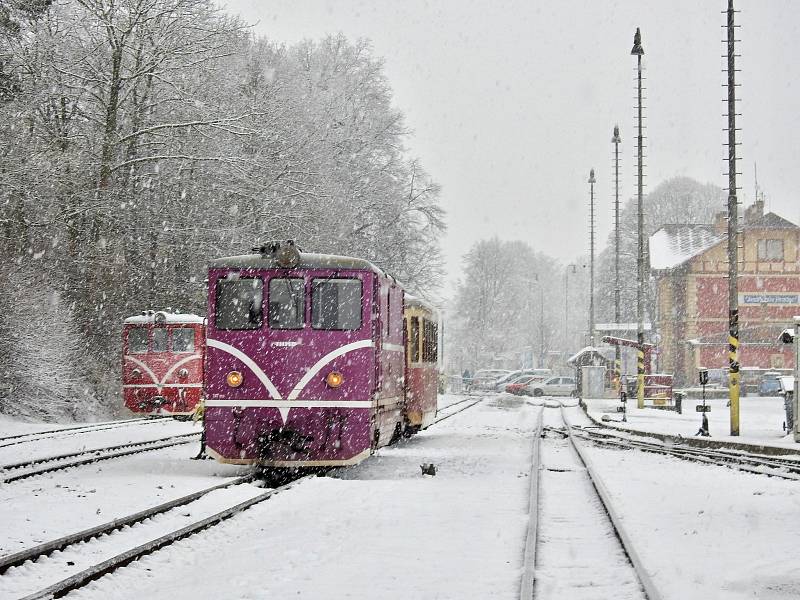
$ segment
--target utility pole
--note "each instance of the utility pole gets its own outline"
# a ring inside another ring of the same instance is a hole
[[[619,186],[619,145],[621,142],[618,125],[614,125],[612,141],[614,145],[615,200],[614,204],[615,226],[615,286],[614,290],[615,322],[618,328],[621,319],[620,310],[620,271],[619,267],[620,251]],[[619,394],[621,383],[621,349],[619,345],[615,345],[615,376],[617,388],[617,394]]]
[[[591,169],[588,181],[590,185],[590,281],[589,304],[589,345],[594,347],[594,254],[595,221],[594,210],[594,185],[596,182],[594,169]]]
[[[643,138],[642,105],[642,58],[644,51],[642,46],[640,29],[637,27],[634,39],[634,43],[630,54],[637,57],[637,89],[638,93],[637,116],[637,344],[637,407],[640,409],[644,408],[644,352],[643,348],[644,340],[644,291],[645,279],[644,248],[643,179]]]
[[[730,435],[736,436],[740,435],[739,411],[740,389],[740,381],[738,351],[739,344],[738,277],[738,205],[736,175],[736,132],[735,33],[733,0],[728,0],[727,19],[727,61],[728,155],[728,225],[727,232],[729,315],[729,393],[730,415]]]

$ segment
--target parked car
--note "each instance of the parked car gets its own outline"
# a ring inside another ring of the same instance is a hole
[[[551,377],[539,382],[531,382],[526,389],[530,395],[537,396],[573,396],[577,395],[576,381],[574,377]]]
[[[523,376],[541,376],[543,379],[550,375],[550,370],[546,369],[523,369],[514,371],[503,376],[496,380],[494,387],[495,391],[500,392],[505,391],[506,385],[513,382]]]
[[[525,388],[528,384],[538,379],[535,375],[522,375],[512,380],[512,381],[505,385],[505,392],[517,395],[522,395]]]
[[[758,386],[758,396],[779,396],[781,393],[781,385],[780,380],[781,374],[776,372],[768,372],[764,374]]]
[[[498,378],[510,373],[510,370],[498,369],[483,369],[477,371],[472,378],[471,387],[474,390],[485,390],[494,389],[494,383]]]

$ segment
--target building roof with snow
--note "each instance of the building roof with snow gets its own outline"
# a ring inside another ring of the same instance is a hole
[[[704,224],[669,224],[663,226],[649,237],[650,266],[652,270],[665,270],[674,268],[703,253],[726,239],[726,234],[717,232],[714,225]]]

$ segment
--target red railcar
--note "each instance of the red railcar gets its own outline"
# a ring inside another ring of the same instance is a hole
[[[199,315],[145,311],[140,315],[126,318],[123,328],[123,393],[126,407],[136,413],[170,415],[188,415],[193,412],[202,395],[203,371],[205,348],[205,319]]]
[[[429,426],[434,421],[437,410],[438,374],[438,321],[436,310],[425,301],[406,294],[404,301],[404,319],[406,343],[405,384],[406,414],[406,429],[410,432],[416,432]]]

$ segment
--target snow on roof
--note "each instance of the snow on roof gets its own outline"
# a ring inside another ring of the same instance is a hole
[[[795,224],[780,216],[773,212],[769,212],[755,220],[744,224],[744,227],[751,229],[755,228],[778,229],[794,229],[799,228]]]
[[[438,311],[435,306],[428,301],[424,299],[406,293],[404,297],[405,302],[406,306],[419,308],[427,311],[433,314],[434,317],[438,318]]]
[[[669,224],[663,226],[649,237],[650,265],[652,270],[672,269],[713,247],[726,239],[726,235],[716,231],[713,225],[699,224]]]
[[[600,348],[589,346],[583,348],[571,357],[567,359],[567,364],[573,364],[583,355],[587,353],[595,353],[608,358],[609,350],[614,350],[609,347]]]
[[[333,269],[364,270],[371,271],[380,275],[386,275],[382,270],[367,260],[353,257],[299,252],[300,261],[295,268],[300,269]],[[274,256],[266,253],[253,253],[243,255],[224,257],[209,261],[209,268],[239,268],[270,269],[281,268]]]
[[[124,320],[124,324],[151,324],[156,322],[155,319],[156,315],[163,316],[164,320],[163,322],[167,324],[203,324],[206,319],[202,316],[186,313],[172,313],[164,311],[143,311],[144,314],[129,317]]]
[[[599,323],[595,324],[594,329],[599,332],[610,331],[636,331],[638,328],[638,324],[634,322],[635,323]],[[651,322],[643,322],[643,328],[646,332],[651,330]]]

